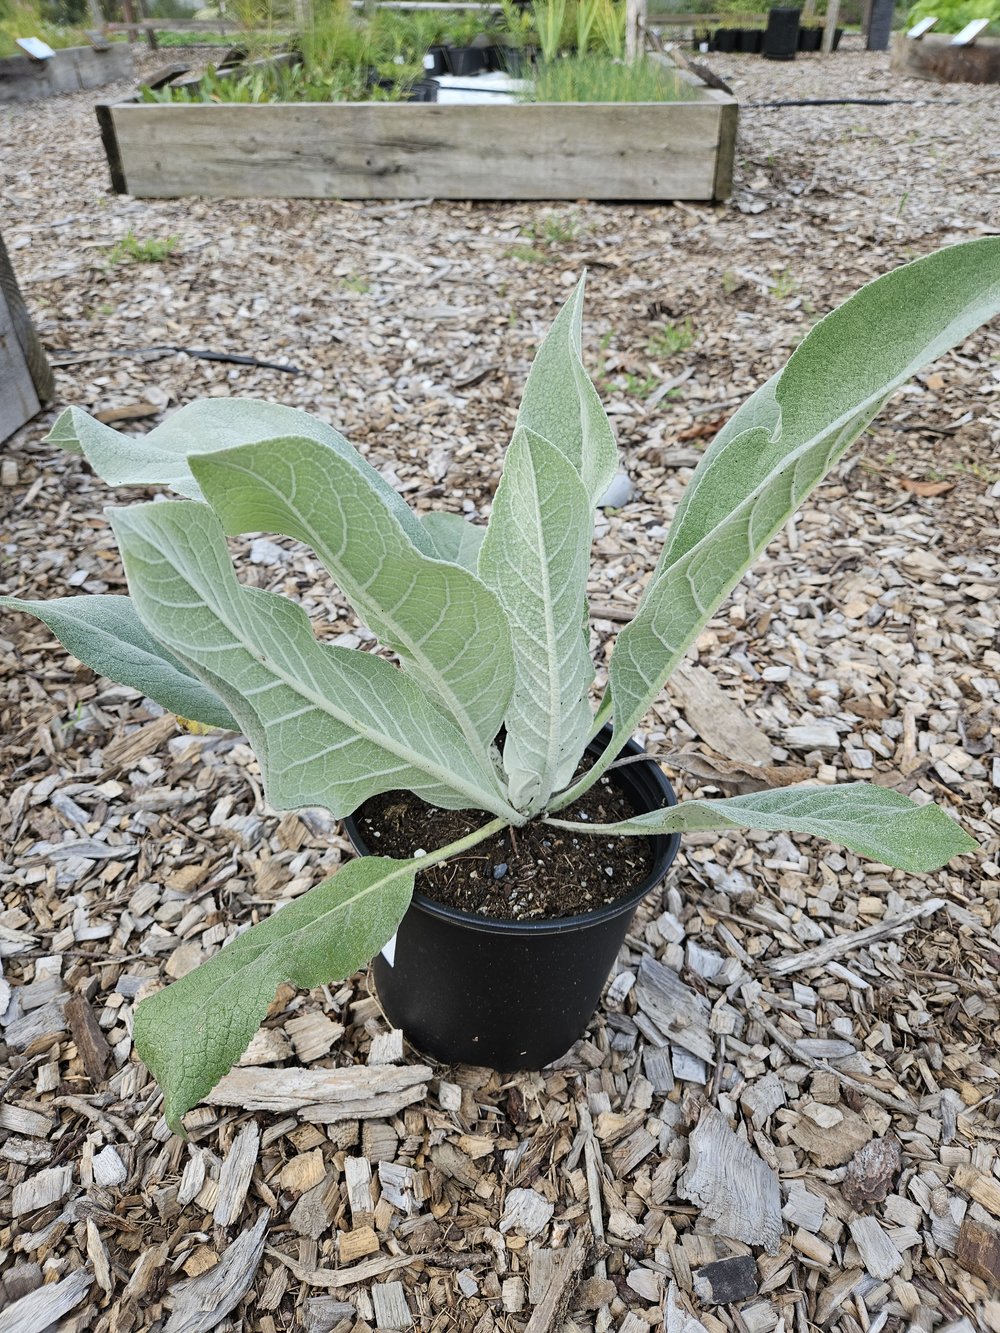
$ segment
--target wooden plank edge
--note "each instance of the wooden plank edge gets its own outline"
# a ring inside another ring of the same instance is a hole
[[[732,188],[738,102],[729,95],[703,85],[697,88],[695,98],[675,103],[629,103],[626,107],[654,114],[675,108],[697,113],[698,118],[715,138],[714,149],[706,144],[704,153],[714,152],[714,160],[706,172],[705,186],[694,192],[674,192],[673,187],[654,194],[587,194],[578,181],[556,187],[551,180],[542,188],[521,193],[471,194],[465,188],[434,194],[437,199],[491,201],[593,198],[596,202],[612,200],[635,202],[677,199],[708,202],[726,198]],[[143,115],[157,115],[161,108],[140,103],[136,97],[96,106],[103,133],[103,118],[108,118],[113,149],[105,145],[116,193],[133,193],[128,185],[126,165],[131,155],[126,141],[126,151],[122,153],[117,132],[117,116],[128,117],[133,106]],[[426,191],[380,195],[354,192],[342,195],[249,193],[209,192],[185,180],[165,193],[156,188],[141,189],[136,198],[180,198],[194,195],[205,198],[343,198],[360,199],[425,197]],[[367,103],[317,103],[315,111],[343,113],[362,110],[366,115],[398,112],[398,106]],[[308,104],[274,103],[218,109],[239,111],[241,118],[258,113],[279,113],[292,109],[308,109]],[[415,117],[444,115],[450,120],[459,118],[470,108],[458,105],[443,107],[417,104],[409,109]],[[608,110],[607,104],[563,103],[551,105],[559,111]],[[163,110],[205,114],[217,110],[209,106],[163,107]],[[540,104],[530,104],[530,109],[537,110]]]
[[[713,201],[718,202],[726,201],[731,194],[732,190],[736,141],[738,124],[738,105],[734,99],[719,105],[719,137],[716,148],[715,176],[713,186]]]
[[[0,235],[0,288],[8,309],[14,332],[29,372],[40,406],[44,406],[55,398],[54,376],[39,338],[35,330],[19,287],[3,239]]]
[[[97,102],[95,106],[95,112],[106,157],[108,164],[112,190],[116,195],[128,195],[128,190],[123,160],[121,155],[113,113],[116,104],[108,102]]]

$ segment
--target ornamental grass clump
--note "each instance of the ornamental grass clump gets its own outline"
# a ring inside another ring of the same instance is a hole
[[[84,596],[45,602],[5,599],[7,606],[39,616],[78,659],[188,719],[244,732],[257,755],[268,800],[277,810],[319,805],[341,818],[378,793],[403,789],[438,807],[484,811],[482,828],[418,858],[362,856],[233,941],[193,972],[138,1004],[133,1028],[137,1050],[164,1088],[166,1120],[173,1128],[242,1055],[282,982],[309,988],[345,977],[367,962],[392,937],[409,905],[417,870],[457,856],[500,830],[540,819],[584,839],[735,829],[779,830],[823,838],[914,874],[933,870],[976,845],[948,813],[874,784],[799,785],[724,799],[694,799],[607,825],[573,821],[570,806],[606,773],[698,634],[754,560],[902,382],[1000,311],[1000,238],[986,238],[946,249],[876,279],[815,326],[787,363],[740,408],[711,444],[689,482],[636,612],[613,645],[603,697],[591,704],[595,668],[588,646],[586,584],[596,505],[617,470],[617,450],[609,423],[581,360],[582,281],[557,317],[532,366],[486,528],[445,513],[418,516],[335,429],[301,412],[266,402],[207,400],[187,405],[141,440],[131,440],[75,408],[59,417],[49,439],[83,455],[107,483],[172,489],[181,499],[110,508],[130,596]],[[319,642],[304,611],[288,599],[238,581],[226,537],[264,530],[309,544],[354,610],[397,660]],[[602,755],[580,776],[583,750],[606,722],[613,734]]]

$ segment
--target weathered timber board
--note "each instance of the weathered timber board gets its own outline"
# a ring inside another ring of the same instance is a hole
[[[127,43],[113,43],[104,52],[91,47],[74,47],[57,50],[55,55],[45,60],[34,60],[25,55],[0,59],[0,102],[17,102],[100,87],[113,81],[132,77],[134,69],[132,51]]]
[[[979,38],[971,45],[953,46],[951,35],[928,33],[918,40],[908,39],[904,33],[897,33],[893,38],[891,64],[894,71],[910,77],[914,76],[940,82],[964,82],[976,84],[1000,84],[1000,39]]]
[[[39,412],[42,404],[50,400],[54,393],[52,374],[22,298],[3,240],[0,235],[0,442],[6,439]]]
[[[373,198],[702,200],[726,197],[730,191],[737,108],[734,100],[708,89],[700,101],[662,104],[511,104],[498,106],[417,104],[113,105],[110,110],[126,192],[137,197]]]

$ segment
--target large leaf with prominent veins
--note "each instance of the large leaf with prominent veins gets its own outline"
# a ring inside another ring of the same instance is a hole
[[[582,480],[592,505],[596,504],[612,480],[617,468],[617,448],[612,430],[598,394],[582,363],[582,316],[585,280],[581,278],[571,297],[564,305],[539,348],[528,375],[517,419],[517,427],[527,429],[547,439],[571,462]]]
[[[139,690],[175,714],[214,727],[225,729],[236,728],[236,723],[221,701],[149,634],[128,597],[113,595],[78,596],[42,602],[0,597],[0,604],[34,615],[44,622],[71,653],[96,671],[117,682]]]
[[[586,825],[564,820],[551,820],[556,826],[594,835],[643,835],[738,829],[791,832],[814,836],[846,847],[872,859],[915,873],[935,870],[955,856],[973,852],[978,845],[950,816],[934,805],[920,806],[899,792],[871,784],[857,783],[834,786],[802,786],[768,790],[730,798],[687,800],[675,806],[642,814],[632,819],[609,825]]]
[[[134,1022],[135,1047],[164,1090],[164,1117],[175,1132],[181,1133],[181,1115],[200,1101],[243,1054],[283,982],[309,989],[347,976],[368,962],[395,932],[409,904],[419,860],[366,857],[349,862],[334,875],[237,938],[195,970],[138,1004]]]
[[[419,549],[433,553],[433,546],[404,500],[375,469],[370,466],[336,429],[300,410],[256,399],[198,399],[168,416],[165,421],[144,436],[131,437],[117,431],[77,408],[68,408],[58,417],[45,441],[58,444],[69,452],[82,453],[100,477],[111,485],[166,486],[189,498],[202,498],[187,461],[190,456],[293,435],[313,440],[361,474],[381,497]]]
[[[478,557],[485,535],[485,527],[471,522],[454,513],[442,511],[432,511],[421,516],[421,525],[433,544],[434,553],[438,558],[455,563],[475,573],[478,566]]]
[[[507,716],[503,758],[512,804],[529,815],[542,808],[551,793],[569,782],[589,735],[592,715],[587,693],[595,671],[585,635],[586,583],[593,508],[574,466],[552,443],[520,427],[510,445],[479,559],[480,578],[495,591],[506,611],[513,637],[516,669],[514,690]]]
[[[306,542],[314,549],[360,617],[383,643],[397,651],[404,669],[419,678],[430,696],[455,720],[471,748],[487,762],[486,755],[500,727],[513,686],[514,665],[509,626],[497,597],[472,572],[419,551],[382,497],[350,460],[307,438],[287,438],[190,458],[190,465],[206,499],[230,534],[270,530]]]
[[[617,754],[698,632],[758,555],[879,410],[890,393],[924,365],[960,341],[1000,310],[1000,238],[987,238],[942,250],[873,281],[825,318],[806,337],[782,372],[762,386],[719,434],[695,471],[671,524],[664,551],[633,620],[619,635],[608,667],[616,733],[602,760],[586,777],[589,784]]]
[[[238,584],[221,525],[207,504],[187,501],[148,504],[110,511],[137,613],[152,634],[221,697],[249,739],[260,762],[268,800],[282,810],[317,804],[342,817],[377,792],[403,787],[444,808],[478,807],[504,815],[510,813],[492,770],[471,753],[458,728],[433,705],[419,684],[388,662],[370,654],[319,644],[303,611],[285,598]]]

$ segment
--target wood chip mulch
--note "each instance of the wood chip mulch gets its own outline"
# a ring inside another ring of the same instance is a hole
[[[567,1058],[538,1074],[428,1066],[387,1027],[362,975],[308,994],[282,989],[243,1063],[189,1119],[189,1144],[165,1129],[157,1088],[131,1051],[133,1004],[329,873],[348,845],[323,812],[276,815],[263,804],[257,767],[242,737],[188,735],[158,709],[67,659],[40,624],[6,616],[0,628],[0,727],[4,736],[0,817],[0,1331],[339,1333],[369,1329],[767,1333],[1000,1330],[1000,1062],[996,984],[1000,928],[998,560],[1000,329],[975,335],[904,389],[728,600],[651,716],[645,736],[685,793],[739,789],[744,764],[773,764],[777,778],[873,779],[953,810],[982,844],[982,858],[918,878],[791,836],[689,836],[667,884],[641,908],[599,1013]],[[993,89],[902,81],[851,42],[831,60],[704,56],[743,101],[735,197],[725,206],[136,201],[111,196],[89,94],[11,108],[0,123],[5,239],[66,402],[115,415],[138,433],[196,396],[275,397],[336,422],[418,507],[484,513],[533,347],[582,268],[590,270],[586,352],[618,431],[633,496],[599,522],[593,588],[598,658],[635,600],[699,450],[737,403],[781,365],[809,324],[870,277],[939,245],[999,229],[1000,105]],[[103,511],[109,495],[81,463],[40,444],[51,410],[2,447],[4,588],[32,598],[124,589]],[[238,543],[252,584],[295,593],[336,642],[363,639],[309,551],[264,537]],[[175,240],[163,263],[111,262],[107,251],[131,229],[140,240]],[[768,107],[750,103],[833,96],[907,98],[907,105]],[[204,349],[296,368],[297,373],[201,358]],[[661,333],[688,320],[691,345],[671,353]]]

